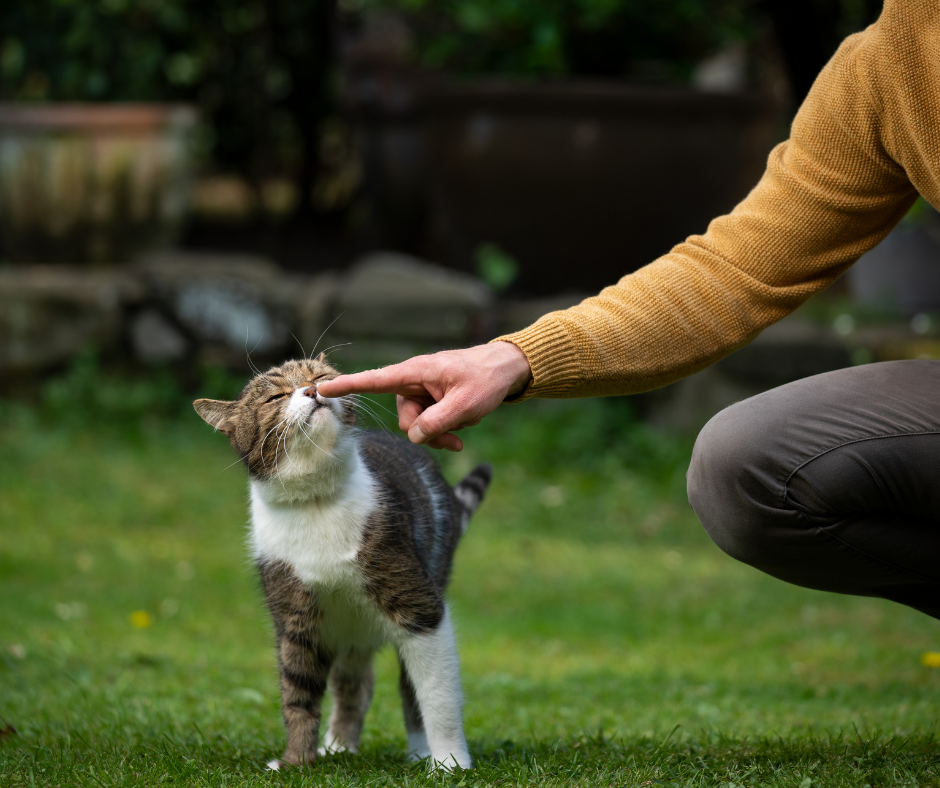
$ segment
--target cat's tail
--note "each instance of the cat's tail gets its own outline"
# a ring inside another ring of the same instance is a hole
[[[471,516],[475,511],[483,499],[492,477],[492,467],[488,464],[480,464],[454,487],[454,494],[463,509],[461,517],[461,532],[465,532]]]

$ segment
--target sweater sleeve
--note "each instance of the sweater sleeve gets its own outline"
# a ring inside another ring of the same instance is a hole
[[[857,258],[880,242],[905,214],[917,195],[904,170],[887,152],[879,110],[882,102],[872,100],[870,80],[878,68],[878,24],[846,40],[819,77],[793,123],[790,139],[772,150],[765,173],[751,193],[728,215],[712,220],[705,234],[690,237],[662,257],[574,307],[545,315],[527,329],[495,339],[515,343],[530,361],[534,378],[518,400],[530,397],[585,397],[635,393],[663,386],[706,367],[741,346],[841,275]]]

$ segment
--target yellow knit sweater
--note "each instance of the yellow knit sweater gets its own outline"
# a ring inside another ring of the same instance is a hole
[[[547,314],[527,329],[501,338],[519,346],[529,359],[534,377],[522,397],[578,397],[633,393],[662,386],[706,367],[747,342],[840,276],[858,257],[881,241],[905,214],[919,193],[940,208],[940,3],[935,0],[886,0],[881,18],[868,29],[847,39],[820,75],[794,121],[790,139],[771,151],[766,172],[748,197],[729,214],[711,222],[705,234],[690,237],[667,254],[575,307]]]

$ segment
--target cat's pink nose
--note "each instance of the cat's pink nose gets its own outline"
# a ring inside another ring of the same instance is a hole
[[[316,385],[308,387],[303,393],[303,396],[309,397],[315,399],[316,399]]]

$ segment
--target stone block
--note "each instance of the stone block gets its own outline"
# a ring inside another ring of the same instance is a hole
[[[142,297],[142,289],[135,277],[122,270],[93,270],[63,266],[24,265],[0,267],[0,375],[7,377],[33,373],[68,362],[87,345],[106,350],[120,344],[124,306]]]
[[[134,317],[131,333],[136,354],[143,358],[158,356],[165,360],[183,356],[193,348],[211,348],[225,356],[258,353],[261,357],[281,355],[292,341],[291,334],[305,279],[285,274],[274,262],[256,256],[172,251],[143,259],[135,268],[147,293],[146,308]]]
[[[194,347],[186,334],[160,310],[149,307],[139,311],[130,318],[128,328],[130,344],[136,358],[147,363],[156,364],[178,361],[188,356],[194,351]]]
[[[455,344],[466,344],[484,340],[495,332],[494,295],[487,285],[471,275],[446,269],[404,254],[382,252],[368,255],[354,264],[342,283],[333,304],[332,315],[337,320],[332,334],[343,337],[367,337],[376,339],[425,341]]]

